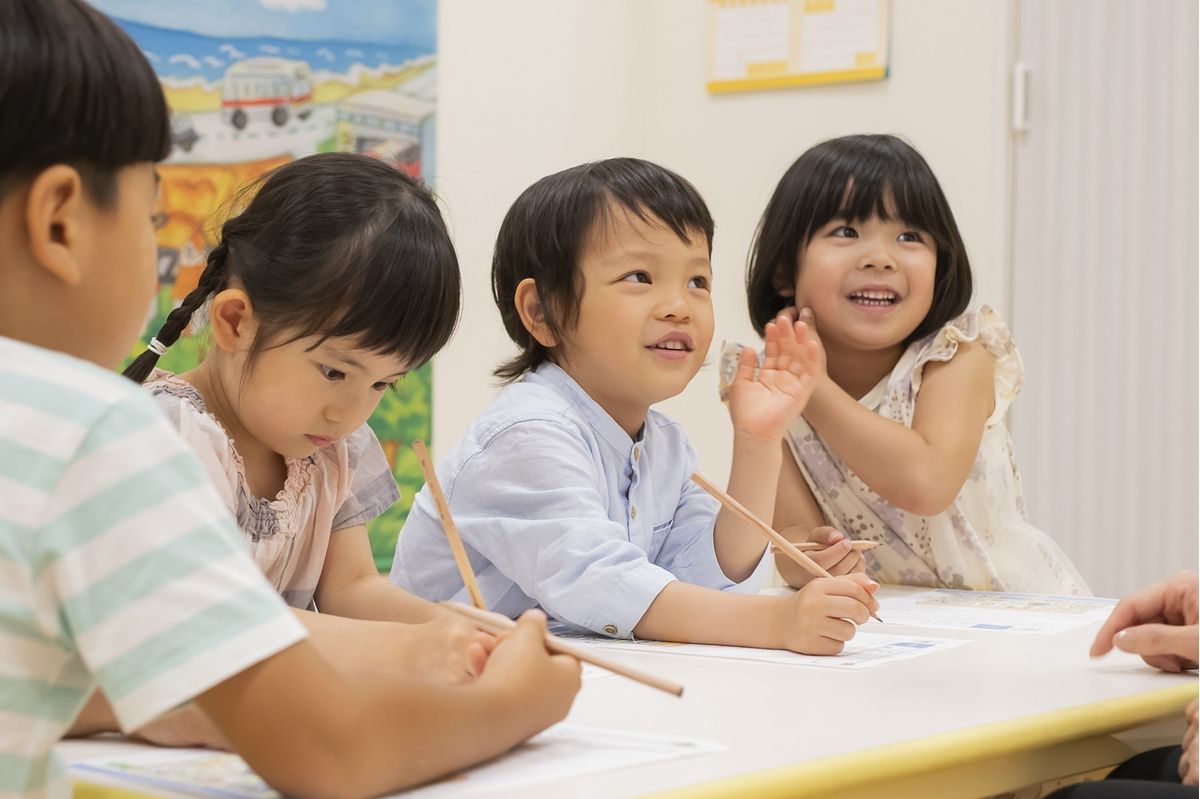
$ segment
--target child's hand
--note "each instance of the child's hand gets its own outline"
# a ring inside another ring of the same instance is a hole
[[[853,574],[846,576],[814,579],[789,599],[782,638],[783,648],[806,654],[832,655],[841,652],[845,642],[853,638],[857,624],[865,623],[872,612],[878,609],[878,604],[872,595],[879,585],[864,574]]]
[[[765,353],[762,368],[755,380],[756,357],[753,351],[746,349],[740,353],[737,370],[729,389],[729,408],[736,434],[771,443],[777,442],[797,416],[802,412],[815,386],[817,361],[821,356],[818,345],[807,340],[807,326],[799,322],[794,323],[782,316],[764,327]]]
[[[402,643],[404,667],[412,673],[455,683],[471,682],[482,675],[490,654],[496,646],[496,638],[478,630],[466,618],[448,613],[431,621],[418,625],[406,625],[407,633]]]
[[[790,307],[780,314],[781,318],[798,321],[806,326],[808,343],[816,345],[816,353],[814,371],[815,375],[818,380],[826,376],[826,354],[820,339],[814,313],[810,307],[803,307],[797,311],[794,307]]]
[[[861,552],[851,548],[852,542],[844,534],[829,526],[822,526],[811,530],[807,536],[803,535],[800,527],[793,527],[780,531],[785,538],[792,541],[803,540],[806,536],[808,541],[825,545],[823,549],[806,551],[808,556],[832,575],[837,576],[855,573],[865,573],[866,569],[865,559]],[[776,563],[781,575],[789,586],[801,588],[813,579],[812,575],[793,561],[790,557],[781,554],[777,546],[772,544],[772,551],[776,556]]]
[[[581,683],[581,668],[578,661],[566,655],[552,655],[545,649],[546,617],[541,611],[527,611],[518,619],[516,628],[502,637],[490,657],[485,675],[480,680],[480,686],[495,690],[498,696],[512,707],[511,717],[522,727],[522,737],[527,737],[565,718]]]

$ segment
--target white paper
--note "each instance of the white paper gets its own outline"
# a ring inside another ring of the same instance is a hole
[[[433,799],[512,790],[575,776],[723,750],[721,744],[685,737],[656,735],[558,724],[501,757],[428,785],[394,795],[408,799]],[[80,761],[71,765],[74,778],[82,782],[94,779],[103,784],[153,787],[180,795],[224,799],[277,799],[281,796],[259,779],[237,755],[196,749],[148,750],[125,756]]]
[[[784,650],[650,641],[633,641],[596,638],[572,639],[587,646],[643,652],[654,652],[715,658],[746,660],[792,665],[848,669],[864,669],[908,659],[969,643],[962,639],[949,639],[864,632],[860,630],[851,641],[847,642],[841,654],[830,656],[800,654]]]
[[[934,589],[929,591],[884,598],[878,614],[890,624],[948,629],[986,630],[1002,632],[1049,635],[1103,621],[1112,611],[1117,600],[1105,598]]]

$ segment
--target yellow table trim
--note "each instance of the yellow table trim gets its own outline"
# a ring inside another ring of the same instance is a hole
[[[658,799],[710,799],[751,796],[762,799],[839,795],[865,786],[946,769],[975,761],[1057,745],[1086,737],[1109,734],[1152,722],[1182,711],[1197,694],[1196,682],[1147,692],[888,745],[654,794]]]

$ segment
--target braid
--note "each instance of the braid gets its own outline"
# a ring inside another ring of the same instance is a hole
[[[124,370],[123,375],[140,384],[144,382],[157,363],[161,353],[177,341],[190,322],[194,314],[211,296],[224,288],[228,270],[227,266],[228,246],[223,241],[208,254],[206,266],[200,277],[197,287],[186,296],[178,308],[172,310],[153,339],[151,345]]]

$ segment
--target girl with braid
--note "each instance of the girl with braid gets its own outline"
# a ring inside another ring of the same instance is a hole
[[[349,618],[403,623],[405,666],[420,672],[447,673],[456,682],[479,675],[494,641],[455,616],[392,585],[375,567],[365,525],[399,499],[398,489],[380,444],[366,422],[382,398],[409,371],[428,361],[449,339],[459,314],[460,276],[455,252],[433,197],[420,183],[370,157],[330,152],[283,165],[243,192],[257,191],[242,211],[226,222],[198,282],[124,374],[146,387],[197,454],[240,526],[253,557],[268,580],[309,626],[319,622],[307,609]],[[177,375],[153,368],[158,359],[202,310],[211,336],[211,350],[196,369]],[[382,638],[376,633],[350,638],[348,645],[377,646]]]

